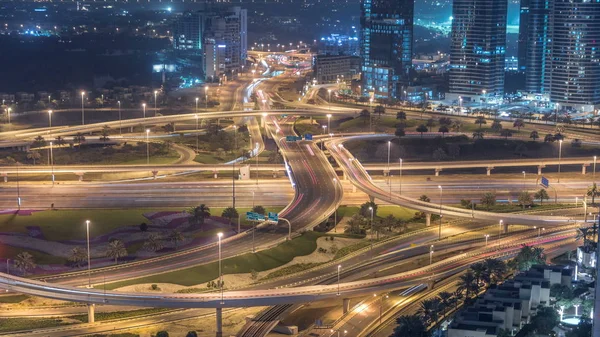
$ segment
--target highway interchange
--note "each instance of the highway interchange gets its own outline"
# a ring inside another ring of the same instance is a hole
[[[357,204],[371,196],[377,200],[435,214],[441,210],[452,218],[482,220],[486,223],[497,223],[500,218],[512,223],[548,226],[548,232],[541,241],[531,232],[511,234],[510,242],[490,248],[481,247],[481,239],[474,249],[479,254],[465,253],[410,273],[402,273],[366,280],[352,281],[345,278],[339,289],[343,296],[355,296],[401,288],[428,282],[433,271],[437,278],[456,274],[471,262],[484,256],[506,256],[514,253],[522,243],[552,245],[572,241],[575,225],[571,218],[540,215],[500,215],[422,203],[414,200],[425,188],[435,190],[437,183],[421,183],[408,179],[404,186],[402,195],[388,192],[385,180],[373,181],[359,163],[339,145],[353,138],[336,138],[326,141],[326,146],[349,181],[344,181],[337,174],[325,155],[313,141],[285,142],[285,136],[293,135],[294,114],[309,115],[323,115],[323,109],[271,111],[264,102],[260,110],[255,112],[232,111],[203,113],[201,118],[234,117],[266,117],[266,132],[279,146],[291,174],[289,180],[261,180],[258,189],[253,181],[239,182],[237,200],[244,207],[259,199],[261,204],[287,206],[279,215],[291,221],[294,231],[311,228],[330,216],[340,203]],[[295,279],[283,280],[251,289],[208,294],[184,295],[129,294],[71,287],[83,284],[87,277],[85,271],[45,278],[42,282],[4,275],[0,275],[0,286],[13,291],[59,299],[101,304],[188,308],[211,308],[256,306],[312,302],[330,298],[338,298],[338,286],[331,284],[308,285],[280,288]],[[210,198],[202,197],[208,204],[228,205],[230,183],[226,180],[205,180],[191,183],[172,182],[98,183],[69,183],[51,187],[47,184],[33,183],[21,185],[23,198],[34,207],[43,207],[53,201],[59,207],[128,207],[162,205],[176,206],[189,205],[200,195],[211,193]],[[97,269],[92,272],[92,283],[108,282],[139,277],[214,261],[217,257],[216,244],[211,244],[163,257],[138,262],[133,266]],[[41,134],[48,137],[100,130],[108,122],[80,126],[16,131],[0,134],[3,140],[28,139]],[[401,246],[411,251],[410,256],[422,255],[426,244],[408,248],[410,244],[430,242],[438,236],[434,227],[423,232],[406,236]],[[503,185],[506,190],[519,189],[523,182],[517,179],[506,184],[504,179],[482,183],[456,183],[457,189],[472,190],[476,185],[486,190]],[[354,261],[343,261],[365,273],[380,266],[381,260],[390,261],[388,255],[372,257],[365,262],[365,255],[356,255]],[[123,125],[155,124],[193,119],[194,113],[123,121]],[[251,247],[245,232],[239,236],[228,239],[224,257],[250,251]],[[271,233],[259,232],[256,239],[259,246],[281,241],[285,236],[284,232]],[[14,186],[4,187],[0,204],[6,209],[14,199],[6,196],[14,191]],[[326,282],[323,278],[332,273],[314,270],[315,276],[301,275],[296,278]],[[443,203],[453,203],[464,194],[462,190],[453,195],[450,191]],[[585,189],[585,181],[567,182],[576,190]],[[482,225],[469,222],[455,227],[471,230]],[[395,254],[391,261],[406,260],[407,255]],[[265,81],[262,91],[267,92],[274,81]],[[361,274],[350,274],[347,278],[357,278]],[[361,192],[350,192],[355,185]],[[561,198],[572,198],[569,194],[563,195],[561,190]],[[64,168],[70,172],[76,172],[76,168]],[[278,118],[284,112],[288,117]],[[361,254],[374,254],[367,251]]]

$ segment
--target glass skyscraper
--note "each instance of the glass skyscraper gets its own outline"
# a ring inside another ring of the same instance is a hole
[[[449,86],[450,94],[446,97],[456,99],[461,96],[468,100],[477,97],[503,96],[504,90],[504,73],[506,49],[507,0],[453,0],[453,17],[451,39]]]
[[[544,83],[548,56],[550,51],[549,45],[550,40],[551,0],[521,0],[520,26],[519,29],[519,69],[525,71],[526,79],[526,91],[533,93],[544,93]]]
[[[547,66],[545,84],[550,95],[550,100],[559,103],[563,106],[568,106],[578,109],[593,110],[600,102],[600,0],[552,0],[553,4],[551,25],[552,31],[550,47],[550,57],[547,61]]]
[[[362,92],[366,95],[372,95],[376,98],[402,98],[403,88],[409,84],[409,73],[412,67],[414,0],[361,0],[361,55],[363,59],[362,70]]]

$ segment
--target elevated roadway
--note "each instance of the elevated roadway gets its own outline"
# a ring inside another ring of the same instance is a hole
[[[352,155],[343,145],[346,141],[370,139],[381,139],[380,135],[374,135],[370,136],[356,136],[329,140],[326,145],[333,157],[344,172],[344,175],[359,189],[375,199],[383,200],[398,205],[421,211],[426,213],[429,218],[433,214],[462,218],[467,218],[487,221],[500,222],[501,220],[506,224],[510,223],[546,226],[558,225],[573,221],[572,219],[565,217],[538,216],[526,215],[502,214],[464,209],[426,202],[410,198],[387,191],[380,188],[373,183],[371,178],[359,161],[355,159]]]

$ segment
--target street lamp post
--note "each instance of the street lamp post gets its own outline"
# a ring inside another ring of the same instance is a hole
[[[443,193],[443,189],[441,185],[438,185],[438,187],[440,191],[440,203],[439,214],[440,218],[439,225],[439,240],[441,240],[442,221],[442,207]]]
[[[432,259],[434,252],[434,245],[431,245],[430,248],[430,253],[429,251],[430,259],[430,266],[432,263]]]
[[[146,148],[147,156],[147,165],[149,165],[149,134],[150,130],[148,129],[146,129],[146,143],[147,147],[146,145],[147,150]]]
[[[196,133],[196,153],[198,153],[199,149],[199,136],[198,131],[199,133],[198,122],[198,118],[199,118],[197,114],[195,115]]]
[[[329,98],[328,100],[329,110],[331,110],[331,104],[330,106],[331,100],[331,91],[332,90],[328,89],[328,94]]]
[[[338,264],[338,296],[340,296],[340,272],[342,269],[342,265],[340,264]]]
[[[403,159],[401,158],[399,158],[399,190],[399,194],[402,194],[402,173]]]
[[[157,114],[157,96],[158,92],[156,89],[154,92],[154,106],[155,108],[154,113],[155,118]]]
[[[558,183],[560,183],[561,164],[562,151],[562,147],[563,139],[559,140],[559,155],[558,172]]]
[[[52,126],[52,112],[53,112],[52,110],[48,110],[49,124],[50,129]]]
[[[525,189],[526,181],[526,172],[524,171],[522,171],[523,177],[523,189]]]
[[[142,104],[143,110],[143,117],[145,120],[146,116],[146,103],[144,103]]]
[[[55,180],[54,171],[53,154],[53,142],[50,142],[50,154],[51,168],[51,172],[52,184],[54,187]]]
[[[10,114],[12,109],[9,107],[7,109],[8,125],[9,124],[11,123]]]
[[[338,182],[337,178],[333,178],[334,190],[334,199],[335,203],[334,214],[334,232],[336,232],[337,220],[337,182]]]
[[[222,265],[221,241],[223,235],[224,234],[220,232],[216,235],[218,235],[218,249],[219,269],[219,284],[221,292],[221,304],[224,304],[223,284]]]
[[[500,244],[501,233],[502,233],[503,220],[500,220],[499,223],[499,229],[498,240],[498,244]]]
[[[85,125],[84,106],[84,99],[85,93],[83,90],[81,93],[81,104],[82,120],[82,125]]]
[[[86,226],[87,246],[87,252],[88,272],[88,288],[91,288],[91,261],[90,254],[91,256],[90,249],[90,238],[89,231],[90,221],[88,220],[86,220]]]
[[[259,173],[259,163],[258,159],[259,155],[259,144],[257,141],[255,144],[256,152],[255,151],[256,164],[256,185],[258,185]]]
[[[371,242],[373,239],[373,224],[374,210],[372,206],[369,207],[370,213],[370,218],[371,236]],[[371,244],[371,250],[372,248],[372,242]]]
[[[486,248],[488,246],[488,242],[489,234],[486,234],[484,235],[485,239],[485,244]]]
[[[207,109],[208,99],[208,93],[209,87],[207,86],[205,86],[205,109]]]
[[[331,132],[330,121],[332,116],[331,114],[327,114],[328,121],[327,128],[331,134]]]
[[[595,182],[596,168],[597,156],[593,156],[593,179]]]
[[[197,96],[195,99],[195,111],[197,115],[198,112],[198,105],[199,99]]]
[[[118,105],[119,124],[119,132],[121,135],[122,131],[121,112],[121,101],[119,101],[121,100],[117,101]]]
[[[388,183],[390,191],[390,199],[391,197],[391,180],[390,163],[390,159],[391,145],[391,141],[388,141],[387,145],[388,145],[387,164]]]

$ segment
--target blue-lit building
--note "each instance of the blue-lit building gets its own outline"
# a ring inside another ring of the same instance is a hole
[[[580,0],[553,0],[552,9],[550,55],[547,61],[544,85],[552,102],[559,103],[561,107],[567,107],[581,111],[593,111],[600,106],[600,1]]]
[[[453,17],[451,39],[449,82],[449,94],[445,96],[456,101],[460,95],[464,100],[482,99],[487,100],[492,97],[503,97],[504,91],[506,44],[507,0],[454,0],[453,7]]]
[[[413,36],[414,0],[361,0],[361,30],[360,37],[362,62],[362,93],[377,98],[393,98],[402,99],[402,93],[409,84],[409,74],[412,68]]]
[[[356,35],[330,34],[329,36],[323,37],[320,40],[318,46],[318,54],[323,55],[335,55],[358,56],[360,55],[359,39]]]
[[[521,0],[520,17],[518,55],[519,70],[524,71],[526,78],[525,91],[533,93],[544,93],[544,81],[546,77],[546,65],[550,50],[549,45],[551,41],[550,36],[551,8],[552,2],[549,0]]]

